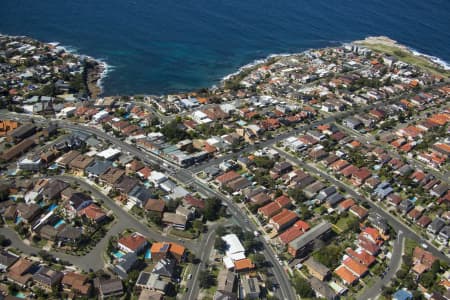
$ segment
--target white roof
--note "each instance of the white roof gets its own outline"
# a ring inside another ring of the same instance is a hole
[[[225,256],[224,258],[223,256],[223,261],[226,268],[227,269],[228,269],[234,268],[234,263],[232,259],[227,256]]]
[[[163,173],[156,171],[152,171],[150,176],[150,180],[154,182],[161,182],[167,179],[166,175]]]
[[[245,259],[245,250],[238,237],[234,234],[229,234],[222,237],[222,238],[226,243],[228,247],[226,251],[226,256],[227,256],[234,261],[242,259]]]
[[[109,148],[105,150],[98,153],[97,152],[97,156],[101,157],[105,159],[108,159],[113,157],[121,153],[121,151],[117,149],[111,148]]]

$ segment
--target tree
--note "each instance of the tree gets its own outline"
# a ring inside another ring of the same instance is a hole
[[[192,223],[193,228],[198,232],[204,232],[205,226],[201,220],[194,220]]]
[[[162,218],[160,213],[155,211],[151,211],[147,213],[147,217],[149,221],[159,226],[162,225]]]
[[[307,200],[307,198],[302,189],[298,188],[295,188],[288,191],[289,198],[290,197],[297,203],[301,203]]]
[[[274,160],[273,160],[266,156],[258,156],[254,158],[254,162],[255,164],[258,168],[262,168],[267,170],[271,169],[274,165]]]
[[[206,220],[210,221],[214,221],[218,219],[220,215],[219,215],[221,207],[221,200],[217,198],[207,198],[205,202],[205,207],[203,213]]]
[[[312,289],[308,281],[305,279],[297,275],[297,276],[294,277],[293,281],[294,287],[297,293],[300,297],[305,298],[312,298],[315,296],[315,292]]]
[[[220,253],[224,254],[227,248],[227,244],[226,243],[221,237],[217,236],[215,240],[214,247]]]
[[[259,253],[255,253],[250,255],[250,258],[257,268],[261,268],[265,266],[266,264],[266,260],[263,254]]]
[[[324,247],[319,250],[312,255],[315,259],[329,268],[332,269],[336,268],[338,266],[343,249],[340,246],[333,244]]]
[[[222,236],[226,234],[227,232],[224,226],[220,225],[216,228],[216,233],[218,236]]]
[[[431,273],[431,270],[424,273],[420,276],[419,282],[426,288],[431,288],[435,282],[436,280],[436,274],[432,272]]]
[[[199,284],[200,288],[202,288],[206,289],[215,284],[215,282],[214,278],[211,273],[207,270],[201,270],[199,274]]]
[[[1,233],[0,235],[0,246],[5,247],[9,246],[11,243],[11,241],[3,235]]]

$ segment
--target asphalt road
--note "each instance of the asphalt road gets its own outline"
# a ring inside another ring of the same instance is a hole
[[[405,241],[402,230],[397,234],[397,238],[394,243],[393,247],[392,254],[389,265],[384,276],[385,277],[376,277],[377,281],[370,287],[364,290],[362,295],[357,298],[361,300],[366,300],[377,299],[381,292],[383,287],[390,284],[391,280],[395,275],[400,268],[402,262],[402,258],[404,247],[404,243]]]
[[[405,224],[396,217],[381,207],[375,202],[362,196],[353,187],[349,186],[323,171],[306,163],[281,149],[277,148],[277,151],[288,160],[293,162],[312,174],[316,174],[325,179],[329,182],[342,189],[356,200],[362,203],[366,203],[370,206],[371,210],[376,212],[385,218],[393,229],[398,233],[398,232],[402,231],[405,238],[409,238],[415,240],[420,244],[424,243],[428,245],[427,251],[429,251],[438,258],[450,263],[450,258],[441,252],[433,245],[424,239],[412,230]]]
[[[192,263],[192,271],[191,269],[192,278],[188,280],[187,284],[188,290],[184,295],[183,299],[187,300],[194,299],[198,299],[198,295],[200,290],[198,278],[201,270],[205,268],[205,264],[207,263],[214,245],[215,239],[216,229],[219,224],[216,223],[210,227],[204,241],[200,257],[200,263],[196,265]]]

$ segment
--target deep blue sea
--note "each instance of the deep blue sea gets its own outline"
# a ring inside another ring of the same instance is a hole
[[[0,7],[0,33],[15,35],[27,35],[48,42],[58,41],[63,45],[71,47],[80,53],[103,59],[113,68],[104,82],[105,95],[138,93],[159,94],[212,86],[224,76],[237,70],[240,66],[273,53],[299,52],[307,49],[335,45],[372,35],[386,35],[421,52],[450,61],[450,0],[319,0],[184,0],[57,0],[2,0]]]

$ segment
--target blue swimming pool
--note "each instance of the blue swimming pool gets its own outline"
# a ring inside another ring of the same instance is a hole
[[[55,204],[51,204],[48,209],[49,212],[53,211],[54,209],[58,207],[59,206]]]
[[[150,249],[147,249],[145,255],[145,259],[146,259],[150,260],[151,258],[151,253]]]
[[[114,252],[111,254],[117,258],[120,258],[124,256],[125,255],[124,253],[120,251],[115,251],[117,252]]]
[[[22,217],[18,216],[16,219],[15,224],[19,224],[22,220]]]
[[[62,219],[58,221],[54,226],[55,229],[59,227],[60,226],[66,222]]]
[[[26,299],[26,295],[25,294],[21,292],[17,292],[14,296],[19,298]]]

